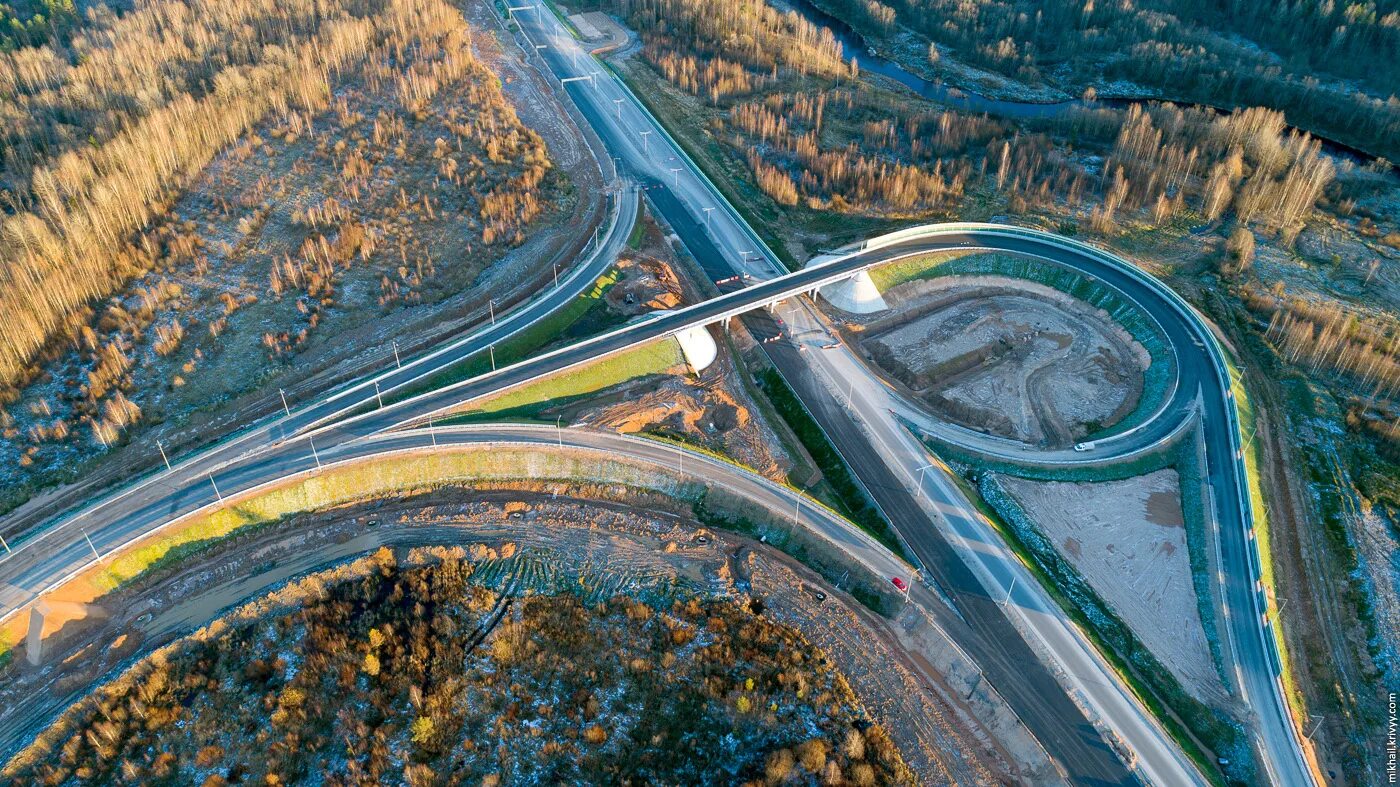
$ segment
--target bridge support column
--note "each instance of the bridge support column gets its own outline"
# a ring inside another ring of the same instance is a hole
[[[675,335],[677,341],[688,364],[694,372],[699,373],[713,363],[717,357],[718,349],[713,337],[705,326],[700,326],[687,329]]]
[[[819,292],[826,301],[837,308],[850,313],[867,314],[885,310],[889,308],[867,271],[862,270],[847,279],[819,288]]]
[[[42,633],[44,626],[44,621],[47,610],[44,604],[40,602],[31,608],[26,643],[26,659],[30,666],[38,666],[42,664],[43,655],[42,650]]]

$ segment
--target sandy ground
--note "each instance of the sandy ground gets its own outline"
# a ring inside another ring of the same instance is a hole
[[[898,314],[868,322],[861,344],[882,368],[944,416],[963,425],[1025,442],[1063,446],[1119,421],[1135,406],[1141,393],[1146,351],[1090,307],[1050,288],[1001,277],[953,277],[903,283],[884,296]]]
[[[679,436],[731,457],[772,479],[783,480],[794,464],[785,454],[772,427],[748,397],[729,353],[722,349],[717,361],[699,375],[673,375],[660,379],[642,380],[612,389],[585,403],[560,411],[574,422],[624,433],[648,432]]]
[[[643,509],[617,503],[507,491],[485,492],[449,488],[418,498],[367,503],[323,513],[301,515],[236,539],[232,544],[180,565],[180,569],[120,591],[103,604],[107,611],[51,639],[52,663],[40,669],[13,669],[0,692],[0,750],[11,754],[32,729],[87,692],[89,686],[243,601],[263,595],[299,575],[364,554],[380,546],[462,545],[476,561],[527,555],[533,560],[528,580],[538,592],[554,592],[580,584],[585,595],[603,597],[618,592],[659,592],[671,586],[739,598],[762,598],[766,614],[797,628],[837,663],[872,716],[890,729],[910,765],[930,784],[1040,782],[1051,772],[1038,747],[993,692],[972,682],[977,669],[959,656],[939,631],[908,607],[895,623],[880,619],[802,566],[750,540],[701,528],[657,499]]]
[[[579,32],[592,54],[599,55],[618,49],[626,45],[628,41],[628,33],[609,16],[599,11],[592,11],[584,13],[571,14],[567,17]]]
[[[1063,555],[1148,647],[1196,697],[1212,705],[1230,701],[1213,661],[1200,615],[1192,577],[1177,476],[1174,470],[1166,469],[1123,481],[1089,483],[1032,481],[1005,476],[998,478]]]

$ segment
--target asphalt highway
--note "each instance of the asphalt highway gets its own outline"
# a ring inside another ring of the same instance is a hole
[[[209,474],[170,471],[168,481],[146,484],[140,492],[113,499],[91,515],[80,515],[69,521],[90,522],[84,535],[55,550],[24,550],[0,561],[0,580],[10,586],[5,591],[24,603],[53,582],[91,561],[93,549],[102,554],[176,517],[244,491],[279,481],[290,466],[313,466],[319,454],[311,447],[314,440],[327,455],[338,447],[410,423],[425,423],[429,417],[480,397],[620,351],[792,297],[804,291],[902,254],[924,254],[939,248],[962,249],[974,246],[1046,254],[1054,241],[1007,236],[995,231],[971,232],[956,230],[934,238],[921,238],[900,246],[838,259],[624,327],[616,331],[451,386],[333,422],[284,441],[275,441]],[[1030,728],[1064,766],[1084,769],[1083,778],[1113,784],[1129,779],[1101,739],[1095,742],[1087,722],[1055,679],[1012,630],[959,643],[982,665],[1005,662],[1005,675],[1032,682],[1030,687],[998,688]],[[886,485],[884,504],[897,509],[891,517],[912,546],[936,580],[942,572],[958,575],[939,585],[959,606],[967,605],[1005,626],[1004,614],[983,608],[991,590],[968,578],[966,565],[952,550],[933,551],[931,545],[945,539],[936,529],[919,526],[928,516],[903,516],[908,502],[888,503],[894,487]],[[854,452],[863,440],[830,426],[842,451]],[[1113,680],[1094,679],[1088,690],[1118,692]],[[846,456],[852,467],[882,467],[863,458]],[[789,366],[787,376],[801,391],[804,375]],[[1128,746],[1138,752],[1162,749],[1129,739]],[[1061,702],[1035,707],[1058,695]],[[1065,736],[1066,725],[1075,733]]]
[[[8,615],[31,600],[20,588],[34,563],[50,556],[74,552],[73,545],[91,539],[97,549],[104,550],[121,541],[128,530],[150,524],[131,517],[138,511],[147,517],[163,510],[171,516],[188,510],[203,498],[192,493],[202,485],[211,496],[234,490],[215,481],[234,463],[275,447],[289,448],[287,441],[319,424],[377,405],[387,397],[505,341],[585,292],[615,261],[619,250],[623,247],[637,216],[640,195],[633,189],[622,188],[615,192],[610,219],[598,242],[570,269],[561,273],[557,285],[473,331],[422,356],[403,359],[402,365],[384,370],[278,417],[251,427],[174,464],[172,468],[142,478],[77,512],[59,513],[39,528],[5,537],[11,551],[0,552],[0,618]],[[122,522],[127,526],[112,532],[112,522]],[[303,441],[301,450],[311,452],[311,442]]]
[[[713,457],[672,444],[590,429],[491,424],[390,432],[334,447],[320,455],[321,466],[307,457],[287,454],[272,456],[239,471],[233,482],[274,477],[281,483],[314,476],[366,461],[381,461],[395,456],[432,455],[454,452],[518,449],[582,456],[599,462],[621,460],[658,468],[658,488],[667,488],[662,475],[725,490],[739,499],[768,510],[779,522],[797,517],[795,525],[817,535],[850,556],[870,572],[869,581],[878,582],[890,576],[911,576],[912,568],[876,540],[830,510],[790,488],[751,473],[735,472],[735,467]],[[47,725],[82,693],[67,682],[20,706],[0,708],[0,763],[31,741],[35,731]]]
[[[524,34],[546,47],[535,50],[553,74],[562,79],[590,78],[564,85],[584,116],[630,176],[647,185],[649,197],[680,240],[710,274],[749,273],[749,286],[438,390],[383,405],[372,385],[315,403],[292,417],[258,427],[44,529],[0,560],[0,615],[15,614],[43,590],[94,559],[195,509],[279,481],[287,474],[364,448],[384,447],[380,433],[407,425],[431,423],[431,418],[479,397],[680,332],[794,298],[879,263],[946,250],[986,249],[1032,256],[1077,269],[1125,293],[1156,318],[1177,351],[1178,386],[1159,416],[1111,450],[1128,450],[1134,440],[1153,440],[1202,395],[1208,472],[1217,505],[1231,646],[1245,696],[1258,714],[1262,757],[1273,784],[1310,784],[1282,698],[1255,588],[1247,510],[1235,491],[1242,489],[1229,383],[1220,379],[1209,353],[1214,341],[1199,321],[1179,313],[1162,292],[1099,256],[1051,235],[1001,228],[954,226],[872,248],[862,248],[782,276],[771,253],[628,91],[559,31],[557,19],[544,13],[518,15]],[[1077,781],[1123,784],[1132,778],[1049,669],[1012,628],[997,597],[1032,614],[1046,613],[1008,585],[1016,574],[972,573],[949,539],[974,539],[977,530],[943,531],[888,463],[901,450],[886,433],[882,447],[863,436],[882,416],[867,412],[858,418],[829,404],[812,385],[814,371],[795,350],[791,359],[775,348],[773,360],[819,419],[923,564],[936,586],[962,614],[961,641],[1026,724]],[[379,379],[404,386],[496,342],[570,298],[579,290],[561,285],[520,310],[532,309],[513,329],[500,320],[494,333],[479,333]],[[1124,745],[1165,773],[1178,754],[1149,723],[1118,730]],[[1078,674],[1076,687],[1097,707],[1113,707],[1123,690],[1110,673]],[[625,235],[613,225],[597,254],[572,274],[585,285]],[[1076,659],[1067,642],[1041,642],[1061,671]],[[941,505],[973,517],[965,502],[949,494]]]
[[[1158,322],[1175,352],[1176,371],[1169,402],[1143,427],[1106,441],[1104,450],[1127,455],[1162,440],[1181,428],[1184,419],[1196,412],[1206,435],[1206,476],[1210,480],[1222,558],[1226,624],[1240,691],[1256,713],[1256,752],[1270,784],[1311,785],[1315,779],[1285,702],[1265,611],[1267,603],[1256,590],[1258,566],[1243,465],[1239,462],[1240,436],[1226,379],[1221,378],[1221,352],[1203,319],[1166,289],[1106,254],[1049,234],[1030,235],[983,229],[876,244],[843,255],[832,262],[810,265],[800,273],[782,277],[775,256],[624,84],[578,46],[551,13],[540,11],[516,16],[523,31],[554,75],[577,80],[567,86],[583,116],[623,164],[640,180],[654,185],[647,195],[702,267],[717,279],[732,271],[774,280],[756,283],[742,291],[764,298],[754,290],[778,289],[777,281],[816,285],[833,264],[852,270],[871,263],[953,248],[984,248],[1036,257],[1074,269],[1126,294]],[[1161,743],[1150,739],[1127,743],[1134,751]],[[717,304],[717,319],[725,316],[723,304]]]

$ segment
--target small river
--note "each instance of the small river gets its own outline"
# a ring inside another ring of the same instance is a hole
[[[1125,108],[1131,105],[1150,102],[1183,106],[1189,105],[1158,98],[1101,98],[1092,102],[1076,99],[1054,102],[1028,102],[990,98],[941,83],[927,80],[905,69],[898,64],[870,50],[861,35],[848,24],[817,7],[809,0],[776,0],[775,7],[789,7],[818,27],[827,28],[842,46],[843,55],[847,62],[855,61],[863,73],[877,74],[896,81],[921,96],[961,111],[1018,119],[1040,119],[1057,117],[1079,107]],[[1375,157],[1363,151],[1306,131],[1321,142],[1326,152],[1364,164],[1370,163]],[[1207,107],[1217,112],[1229,112],[1227,108]],[[1288,125],[1291,130],[1306,132]]]

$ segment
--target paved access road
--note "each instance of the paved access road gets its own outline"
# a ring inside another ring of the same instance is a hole
[[[436,455],[451,452],[516,449],[581,455],[597,461],[623,460],[655,467],[662,474],[724,490],[738,498],[769,511],[779,520],[796,517],[795,525],[823,538],[865,566],[876,581],[892,575],[909,576],[912,568],[882,545],[848,521],[792,489],[752,473],[735,472],[735,467],[706,454],[658,441],[589,429],[487,424],[382,433],[368,439],[338,445],[319,455],[327,471],[366,461],[381,461],[395,456]],[[33,739],[35,731],[48,726],[56,716],[85,693],[85,688],[66,683],[20,707],[0,708],[0,764]],[[276,476],[279,483],[317,475],[318,467],[295,456],[285,455],[264,460],[240,471],[239,478],[255,479]],[[667,486],[660,478],[659,489]]]
[[[565,86],[594,130],[630,173],[647,185],[654,204],[701,266],[720,279],[736,271],[753,276],[750,286],[443,389],[385,406],[362,392],[352,409],[374,408],[332,421],[319,417],[260,428],[237,438],[236,448],[215,456],[200,455],[73,516],[24,543],[0,563],[0,612],[11,615],[42,590],[92,560],[91,548],[104,553],[183,514],[243,490],[274,483],[357,441],[365,442],[386,429],[414,423],[478,397],[697,326],[710,324],[802,294],[889,259],[953,249],[990,249],[1045,258],[1081,270],[1127,293],[1149,311],[1160,312],[1178,353],[1180,389],[1204,392],[1208,470],[1219,506],[1229,608],[1231,636],[1247,697],[1260,717],[1265,758],[1275,783],[1308,784],[1282,699],[1260,621],[1251,568],[1246,513],[1234,491],[1239,489],[1238,437],[1225,384],[1208,373],[1207,335],[1197,322],[1154,305],[1162,293],[1056,236],[985,227],[953,227],[869,249],[861,249],[781,277],[773,256],[635,99],[590,58],[576,58],[552,15],[519,16],[526,35],[555,44],[538,51],[552,73],[564,79],[592,76]],[[895,524],[935,576],[953,577],[938,589],[952,596],[954,607],[974,610],[982,635],[964,644],[979,663],[995,665],[1018,686],[1003,696],[1078,782],[1129,782],[1129,774],[1069,699],[1060,683],[1014,633],[1006,636],[1004,613],[984,601],[1011,592],[1021,575],[990,572],[964,585],[948,537],[916,508],[894,512]],[[1180,757],[1150,721],[1116,728],[1127,746],[1165,774]],[[1115,707],[1124,692],[1107,670],[1076,676],[1078,688],[1096,708]],[[1081,637],[1070,643],[1045,642],[1050,660],[1061,666],[1078,663],[1067,647],[1083,648]],[[871,423],[859,420],[856,432],[834,426],[837,415],[827,417],[843,453],[864,442],[855,436]],[[778,364],[801,393],[803,376],[814,373],[803,364]],[[900,450],[885,441],[873,473]],[[974,518],[964,502],[949,495],[944,504]],[[1200,777],[1184,773],[1163,783],[1192,783]],[[892,475],[882,487],[899,488],[905,481]]]
[[[35,530],[5,536],[11,551],[0,553],[0,616],[8,615],[31,598],[11,578],[21,574],[36,560],[72,552],[74,543],[85,545],[84,533],[103,551],[124,540],[124,536],[146,524],[130,518],[133,510],[163,510],[173,516],[202,498],[187,493],[202,485],[214,496],[218,477],[238,461],[280,445],[293,436],[345,415],[374,407],[398,391],[431,378],[459,362],[488,351],[583,294],[614,263],[629,234],[638,214],[639,196],[635,189],[620,188],[613,194],[611,215],[598,240],[571,269],[561,272],[557,285],[462,337],[421,356],[402,359],[402,363],[249,428],[177,462],[174,466],[137,480],[77,512],[59,513]],[[219,484],[218,493],[234,491]],[[114,522],[124,523],[113,531]]]
[[[1038,257],[1076,269],[1122,291],[1158,320],[1176,352],[1177,376],[1170,403],[1147,426],[1111,442],[1110,450],[1127,454],[1160,439],[1182,424],[1198,393],[1203,403],[1199,414],[1206,434],[1206,474],[1212,485],[1224,567],[1221,590],[1227,609],[1227,628],[1240,690],[1256,713],[1256,749],[1268,782],[1302,786],[1315,781],[1284,699],[1263,600],[1256,590],[1258,570],[1244,469],[1239,459],[1240,439],[1227,379],[1223,379],[1220,352],[1204,321],[1165,289],[1108,262],[1108,257],[1047,234],[1034,239],[978,229],[960,238],[953,232],[936,239],[910,238],[865,252],[883,260],[955,247],[986,248]],[[780,273],[775,256],[638,99],[604,65],[585,54],[552,13],[540,10],[516,15],[523,32],[550,72],[562,79],[575,79],[566,86],[583,116],[626,169],[653,187],[648,193],[656,207],[703,268],[718,280],[739,271],[763,279]],[[1143,741],[1127,740],[1133,750],[1162,745],[1150,735]],[[860,252],[836,262],[861,268]],[[748,292],[771,284],[766,282],[748,287]]]

